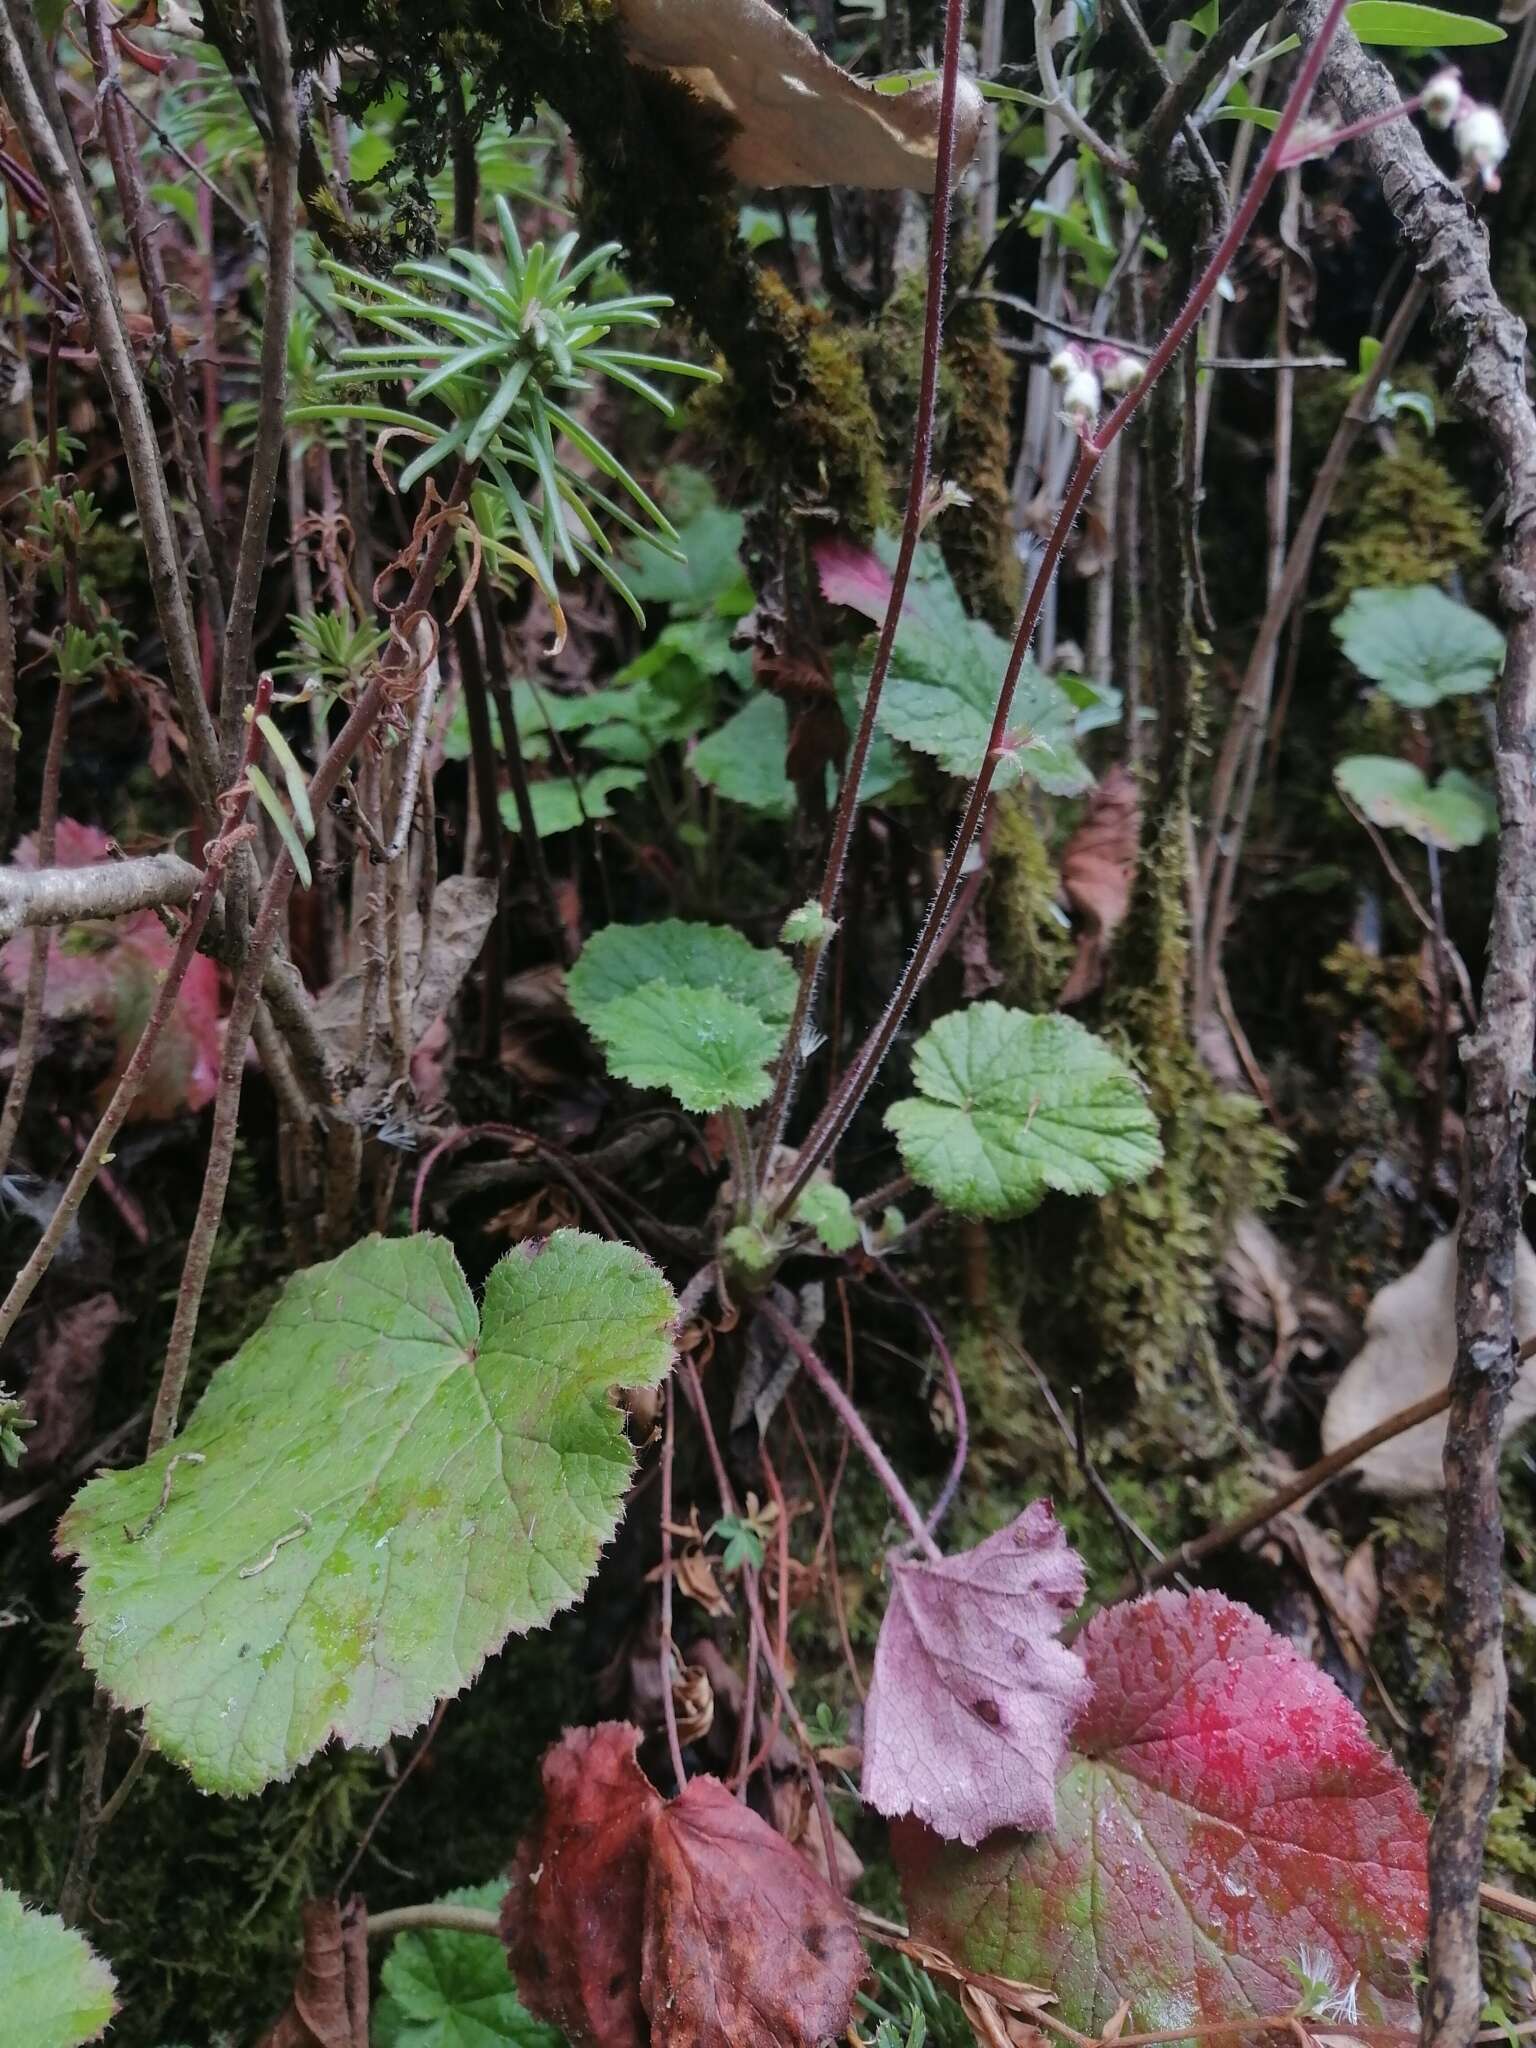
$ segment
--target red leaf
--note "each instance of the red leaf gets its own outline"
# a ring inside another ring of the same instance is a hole
[[[641,1731],[626,1723],[607,1723],[569,1732],[545,1754],[542,1770],[545,1805],[541,1821],[521,1844],[502,1911],[502,1932],[523,2001],[535,2015],[561,2027],[578,2048],[639,2048],[649,2038],[640,2001],[642,1923],[651,1828],[664,1803],[635,1760]]]
[[[713,1778],[695,1778],[656,1820],[647,1888],[642,1995],[655,2042],[674,2048],[808,2048],[845,2032],[866,1960],[847,1905],[795,1849]]]
[[[1067,1732],[1090,1687],[1080,1659],[1055,1639],[1063,1617],[1081,1602],[1086,1585],[1082,1562],[1066,1543],[1049,1502],[1038,1501],[1008,1526],[970,1550],[935,1562],[891,1560],[891,1598],[877,1644],[873,1683],[866,1709],[862,1790],[865,1802],[889,1816],[914,1815],[944,1835],[973,1845],[1001,1826],[1049,1828],[1054,1820],[1056,1774],[1066,1752]]]
[[[1370,2025],[1415,2026],[1407,1964],[1425,1939],[1427,1826],[1411,1786],[1337,1688],[1247,1609],[1216,1594],[1159,1594],[1099,1614],[1080,1640],[1095,1691],[1058,1786],[1056,1835],[1000,1834],[969,1854],[910,1822],[895,1829],[895,1850],[914,1930],[975,1968],[1052,1986],[1063,2021],[1096,2033],[1127,2000],[1133,2029],[1145,2031],[1291,2010],[1299,1997],[1293,1965],[1306,1947],[1311,1975],[1325,1969],[1341,1995],[1356,1981],[1360,2019]]]
[[[53,1020],[90,1015],[116,1029],[116,1058],[99,1094],[104,1103],[128,1062],[176,947],[152,909],[106,923],[85,923],[53,934],[43,1013]],[[191,964],[130,1116],[135,1120],[163,1119],[205,1106],[216,1092],[221,1046],[218,968],[199,954]],[[71,819],[59,820],[54,859],[63,868],[106,860],[109,841],[102,831]],[[26,930],[0,947],[0,975],[15,994],[24,992],[30,971],[34,934]],[[36,866],[35,841],[22,840],[14,856],[19,866]]]

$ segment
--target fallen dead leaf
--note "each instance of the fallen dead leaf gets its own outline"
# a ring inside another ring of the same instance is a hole
[[[1300,1325],[1289,1258],[1281,1244],[1258,1216],[1247,1211],[1237,1218],[1219,1270],[1219,1281],[1231,1312],[1243,1323],[1270,1336],[1272,1348],[1266,1372],[1274,1377],[1284,1372],[1299,1345]]]
[[[502,1932],[523,2001],[534,2015],[560,2026],[578,2048],[640,2048],[649,2039],[640,1999],[640,1960],[646,1876],[651,1826],[664,1805],[635,1758],[641,1731],[626,1723],[607,1723],[570,1731],[546,1753],[542,1767],[545,1808],[519,1849],[502,1912]]]
[[[1139,791],[1135,779],[1123,765],[1113,766],[1088,795],[1080,822],[1063,850],[1059,870],[1062,891],[1078,920],[1078,953],[1059,1000],[1063,1007],[1081,1001],[1102,983],[1105,945],[1125,917],[1136,864],[1141,824]]]
[[[124,1313],[110,1294],[100,1293],[71,1306],[58,1317],[33,1358],[25,1389],[25,1405],[34,1425],[27,1438],[27,1471],[41,1473],[60,1464],[85,1443],[92,1426],[105,1346]]]
[[[725,109],[739,125],[725,153],[729,168],[745,183],[761,187],[846,185],[871,189],[934,190],[940,89],[932,83],[897,93],[881,92],[843,70],[767,0],[619,0],[629,53],[641,65],[670,71],[685,81],[701,98]],[[961,77],[956,106],[955,175],[968,165],[979,138],[985,103],[975,85]]]
[[[356,1899],[343,1908],[335,1899],[308,1900],[303,1907],[303,1946],[300,1966],[289,2008],[262,2039],[261,2048],[369,2048],[369,1977],[366,1911]]]
[[[1083,1600],[1084,1564],[1067,1543],[1048,1501],[1036,1501],[1010,1524],[970,1549],[935,1561],[890,1559],[891,1596],[879,1636],[865,1719],[862,1790],[865,1802],[889,1817],[914,1816],[945,1837],[973,1845],[998,1828],[1050,1828],[1055,1817],[1055,1784],[1073,1717],[1091,1690],[1081,1659],[1056,1639],[1063,1619]]]
[[[1410,1271],[1378,1292],[1366,1314],[1366,1343],[1345,1370],[1329,1398],[1322,1421],[1322,1446],[1327,1453],[1448,1385],[1456,1353],[1455,1312],[1456,1255],[1453,1235],[1438,1239]],[[1441,1490],[1446,1418],[1442,1415],[1426,1421],[1370,1450],[1350,1468],[1370,1491],[1389,1496],[1428,1495]],[[1517,1248],[1514,1320],[1517,1340],[1523,1342],[1536,1333],[1536,1254],[1522,1235]],[[1536,1362],[1524,1365],[1512,1387],[1504,1423],[1505,1438],[1536,1416]]]
[[[772,1780],[769,1798],[772,1821],[778,1832],[804,1855],[823,1878],[828,1878],[826,1847],[811,1786],[803,1770],[797,1770],[787,1776]],[[846,1895],[864,1874],[865,1866],[850,1841],[834,1823],[833,1840],[838,1866],[836,1889]],[[818,1751],[819,1760],[826,1763],[830,1752]]]
[[[699,1777],[665,1808],[653,1826],[648,1877],[641,1995],[656,2040],[672,2048],[811,2048],[844,2032],[852,2013],[855,1990],[868,1965],[848,1905],[786,1840],[713,1778]]]

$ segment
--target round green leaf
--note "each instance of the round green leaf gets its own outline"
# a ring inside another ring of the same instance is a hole
[[[1377,826],[1405,830],[1420,841],[1451,852],[1478,844],[1497,823],[1496,811],[1486,793],[1459,771],[1448,770],[1432,788],[1417,766],[1390,756],[1365,755],[1348,757],[1337,764],[1334,773],[1337,787]]]
[[[742,935],[727,927],[670,919],[644,925],[611,925],[591,936],[567,978],[567,995],[574,1013],[594,1030],[600,1007],[656,981],[678,988],[718,990],[734,999],[768,1023],[786,1026],[794,1008],[798,980],[791,964],[781,953],[753,947]]]
[[[332,1736],[367,1747],[420,1724],[441,1698],[462,1689],[510,1633],[540,1626],[579,1596],[620,1516],[633,1462],[609,1388],[655,1384],[671,1365],[674,1296],[640,1252],[580,1233],[559,1231],[543,1246],[519,1246],[491,1271],[480,1315],[450,1245],[433,1235],[362,1241],[334,1260],[296,1274],[261,1330],[217,1373],[185,1432],[140,1469],[100,1475],[78,1495],[60,1527],[60,1548],[80,1558],[85,1661],[121,1706],[143,1710],[149,1736],[209,1790],[246,1794],[287,1775]]]
[[[380,1970],[381,1996],[374,2008],[372,2028],[373,2048],[565,2048],[559,2030],[535,2020],[521,2003],[501,1936],[447,1928],[405,1931],[396,1937]],[[440,1903],[493,1909],[499,1907],[507,1888],[504,1879],[451,1893]]]
[[[1409,588],[1357,590],[1333,626],[1348,659],[1396,701],[1408,708],[1425,709],[1452,695],[1477,693],[1488,688],[1503,666],[1505,647],[1503,635],[1486,619],[1429,584]]]
[[[612,796],[631,791],[645,783],[641,769],[609,766],[596,770],[578,783],[563,776],[531,783],[529,789],[535,835],[541,839],[578,829],[587,823],[612,817]],[[499,797],[498,806],[503,824],[515,835],[522,829],[514,795],[508,790]]]
[[[1034,1207],[1046,1190],[1100,1195],[1151,1172],[1162,1158],[1157,1126],[1136,1076],[1109,1048],[1073,1020],[1058,1016],[1035,1016],[988,1002],[971,1005],[940,1020],[917,1044],[912,1075],[920,1094],[895,1104],[886,1116],[908,1171],[949,1207],[963,1214],[995,1218],[1021,1215]]]
[[[747,1109],[763,1101],[770,1089],[769,1065],[777,1054],[783,1033],[765,1024],[759,1015],[719,989],[685,987],[654,981],[600,1007],[591,1028],[602,1044],[611,1073],[639,1087],[664,1089],[692,1113],[709,1113],[727,1106]]]
[[[787,822],[794,815],[796,796],[785,767],[788,738],[788,714],[783,700],[763,691],[753,696],[716,731],[697,744],[688,763],[697,780],[715,788],[722,797]]]
[[[111,1972],[82,1937],[55,1916],[32,1911],[12,1892],[0,1887],[0,2006],[5,2038],[23,2048],[75,2048],[98,2039],[118,2007]]]
[[[823,1246],[830,1252],[841,1253],[852,1249],[860,1240],[860,1227],[849,1197],[843,1190],[829,1181],[813,1181],[802,1193],[795,1206],[794,1218],[813,1229]]]

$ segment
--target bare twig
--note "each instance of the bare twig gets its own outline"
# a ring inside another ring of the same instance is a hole
[[[486,1936],[498,1940],[500,1935],[500,1917],[497,1911],[466,1906],[428,1903],[391,1909],[369,1917],[367,1931],[370,1938],[383,1938],[409,1931],[438,1929]]]
[[[1144,1586],[1127,1578],[1109,1595],[1106,1604],[1126,1598],[1197,1567],[1210,1556],[1247,1536],[1348,1468],[1374,1447],[1446,1412],[1451,1406],[1451,1390],[1448,1386],[1391,1415],[1312,1464],[1250,1510],[1185,1543],[1144,1574]],[[1536,1340],[1531,1340],[1517,1353],[1517,1362],[1536,1354]]]
[[[105,0],[85,0],[83,11],[101,101],[103,133],[127,233],[155,332],[155,346],[168,374],[177,460],[189,485],[196,512],[195,535],[199,557],[220,615],[230,599],[230,571],[214,504],[187,366],[176,344],[165,270],[157,239],[159,223],[151,217],[137,143],[131,127],[129,95],[123,90],[117,51]]]
[[[784,1315],[766,1295],[758,1301],[758,1311],[795,1354],[801,1366],[853,1437],[910,1531],[913,1540],[929,1561],[937,1561],[942,1557],[925,1520],[856,1407],[788,1317]]]
[[[1054,32],[1054,0],[1037,0],[1034,21],[1034,47],[1042,94],[1050,105],[1050,111],[1068,133],[1121,176],[1134,176],[1134,168],[1129,159],[1107,142],[1080,112],[1070,92],[1063,86],[1055,67],[1053,44]]]
[[[22,929],[120,917],[151,907],[182,907],[191,900],[203,880],[202,871],[171,852],[67,868],[0,869],[0,944]]]
[[[1206,89],[1256,32],[1279,11],[1276,0],[1238,0],[1238,4],[1226,13],[1183,72],[1162,97],[1142,132],[1137,158],[1144,164],[1159,164],[1164,160],[1179,126],[1200,107]]]
[[[673,1636],[673,1576],[672,1547],[674,1423],[674,1395],[670,1374],[663,1391],[663,1436],[661,1456],[661,1579],[660,1682],[668,1747],[677,1788],[680,1792],[688,1781],[681,1750],[675,1699],[676,1654]]]
[[[231,770],[242,749],[242,722],[250,700],[252,646],[257,598],[265,568],[269,529],[286,438],[285,410],[289,330],[293,311],[299,134],[286,20],[281,0],[253,0],[257,68],[267,117],[266,154],[268,189],[267,266],[256,430],[247,484],[245,511],[229,606],[221,666],[220,737],[226,769]]]
[[[1417,131],[1401,120],[1363,134],[1356,145],[1394,215],[1431,299],[1440,331],[1459,357],[1453,395],[1489,436],[1505,492],[1503,599],[1511,630],[1497,705],[1495,760],[1500,829],[1491,934],[1480,1024],[1465,1049],[1465,1192],[1458,1241],[1457,1342],[1445,1452],[1447,1524],[1444,1627],[1456,1699],[1446,1767],[1431,1837],[1429,1967],[1424,2026],[1425,2048],[1460,2048],[1476,2032],[1482,2004],[1478,1939],[1479,1885],[1487,1823],[1500,1783],[1507,1690],[1502,1644],[1503,1544],[1498,1479],[1502,1418],[1515,1373],[1514,1274],[1525,1188],[1524,1146],[1536,1032],[1536,417],[1526,385],[1525,327],[1497,299],[1489,272],[1487,238],[1464,200],[1435,167]],[[1400,98],[1389,72],[1346,30],[1336,41],[1323,81],[1346,123],[1372,115]],[[1304,42],[1317,35],[1317,0],[1298,0],[1289,13]]]
[[[45,105],[53,90],[45,52],[27,50],[38,57],[38,77],[30,72],[14,13],[8,8],[0,18],[0,91],[25,141],[32,166],[46,187],[85,309],[130,474],[154,600],[179,713],[188,741],[194,791],[207,816],[213,816],[220,782],[217,738],[203,695],[196,631],[183,579],[182,556],[157,441],[127,337],[116,290],[77,171],[60,109],[58,130]]]

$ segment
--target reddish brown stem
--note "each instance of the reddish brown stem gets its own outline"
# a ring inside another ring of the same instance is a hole
[[[680,1793],[688,1783],[680,1742],[674,1692],[675,1652],[673,1633],[673,1573],[672,1550],[674,1429],[674,1394],[670,1375],[663,1392],[663,1436],[661,1456],[661,1614],[660,1677],[666,1734],[677,1789]]]
[[[966,0],[946,0],[933,204],[920,379],[914,433],[914,446],[897,559],[862,710],[842,781],[819,897],[824,917],[833,918],[839,903],[860,789],[918,541],[921,535],[931,462],[941,352],[960,51],[966,19]],[[762,1175],[766,1176],[786,1121],[826,947],[813,944],[806,948],[795,1007],[758,1147]]]
[[[856,1112],[925,977],[931,956],[945,930],[1006,744],[1015,689],[1045,599],[1100,460],[1190,335],[1251,227],[1278,172],[1343,16],[1347,0],[1329,0],[1317,38],[1303,60],[1269,144],[1241,203],[1187,302],[1151,355],[1141,382],[1127,393],[1094,434],[1086,439],[1022,612],[996,705],[989,740],[942,877],[905,970],[886,1007],[800,1151],[795,1177],[777,1205],[774,1221],[783,1221]]]

